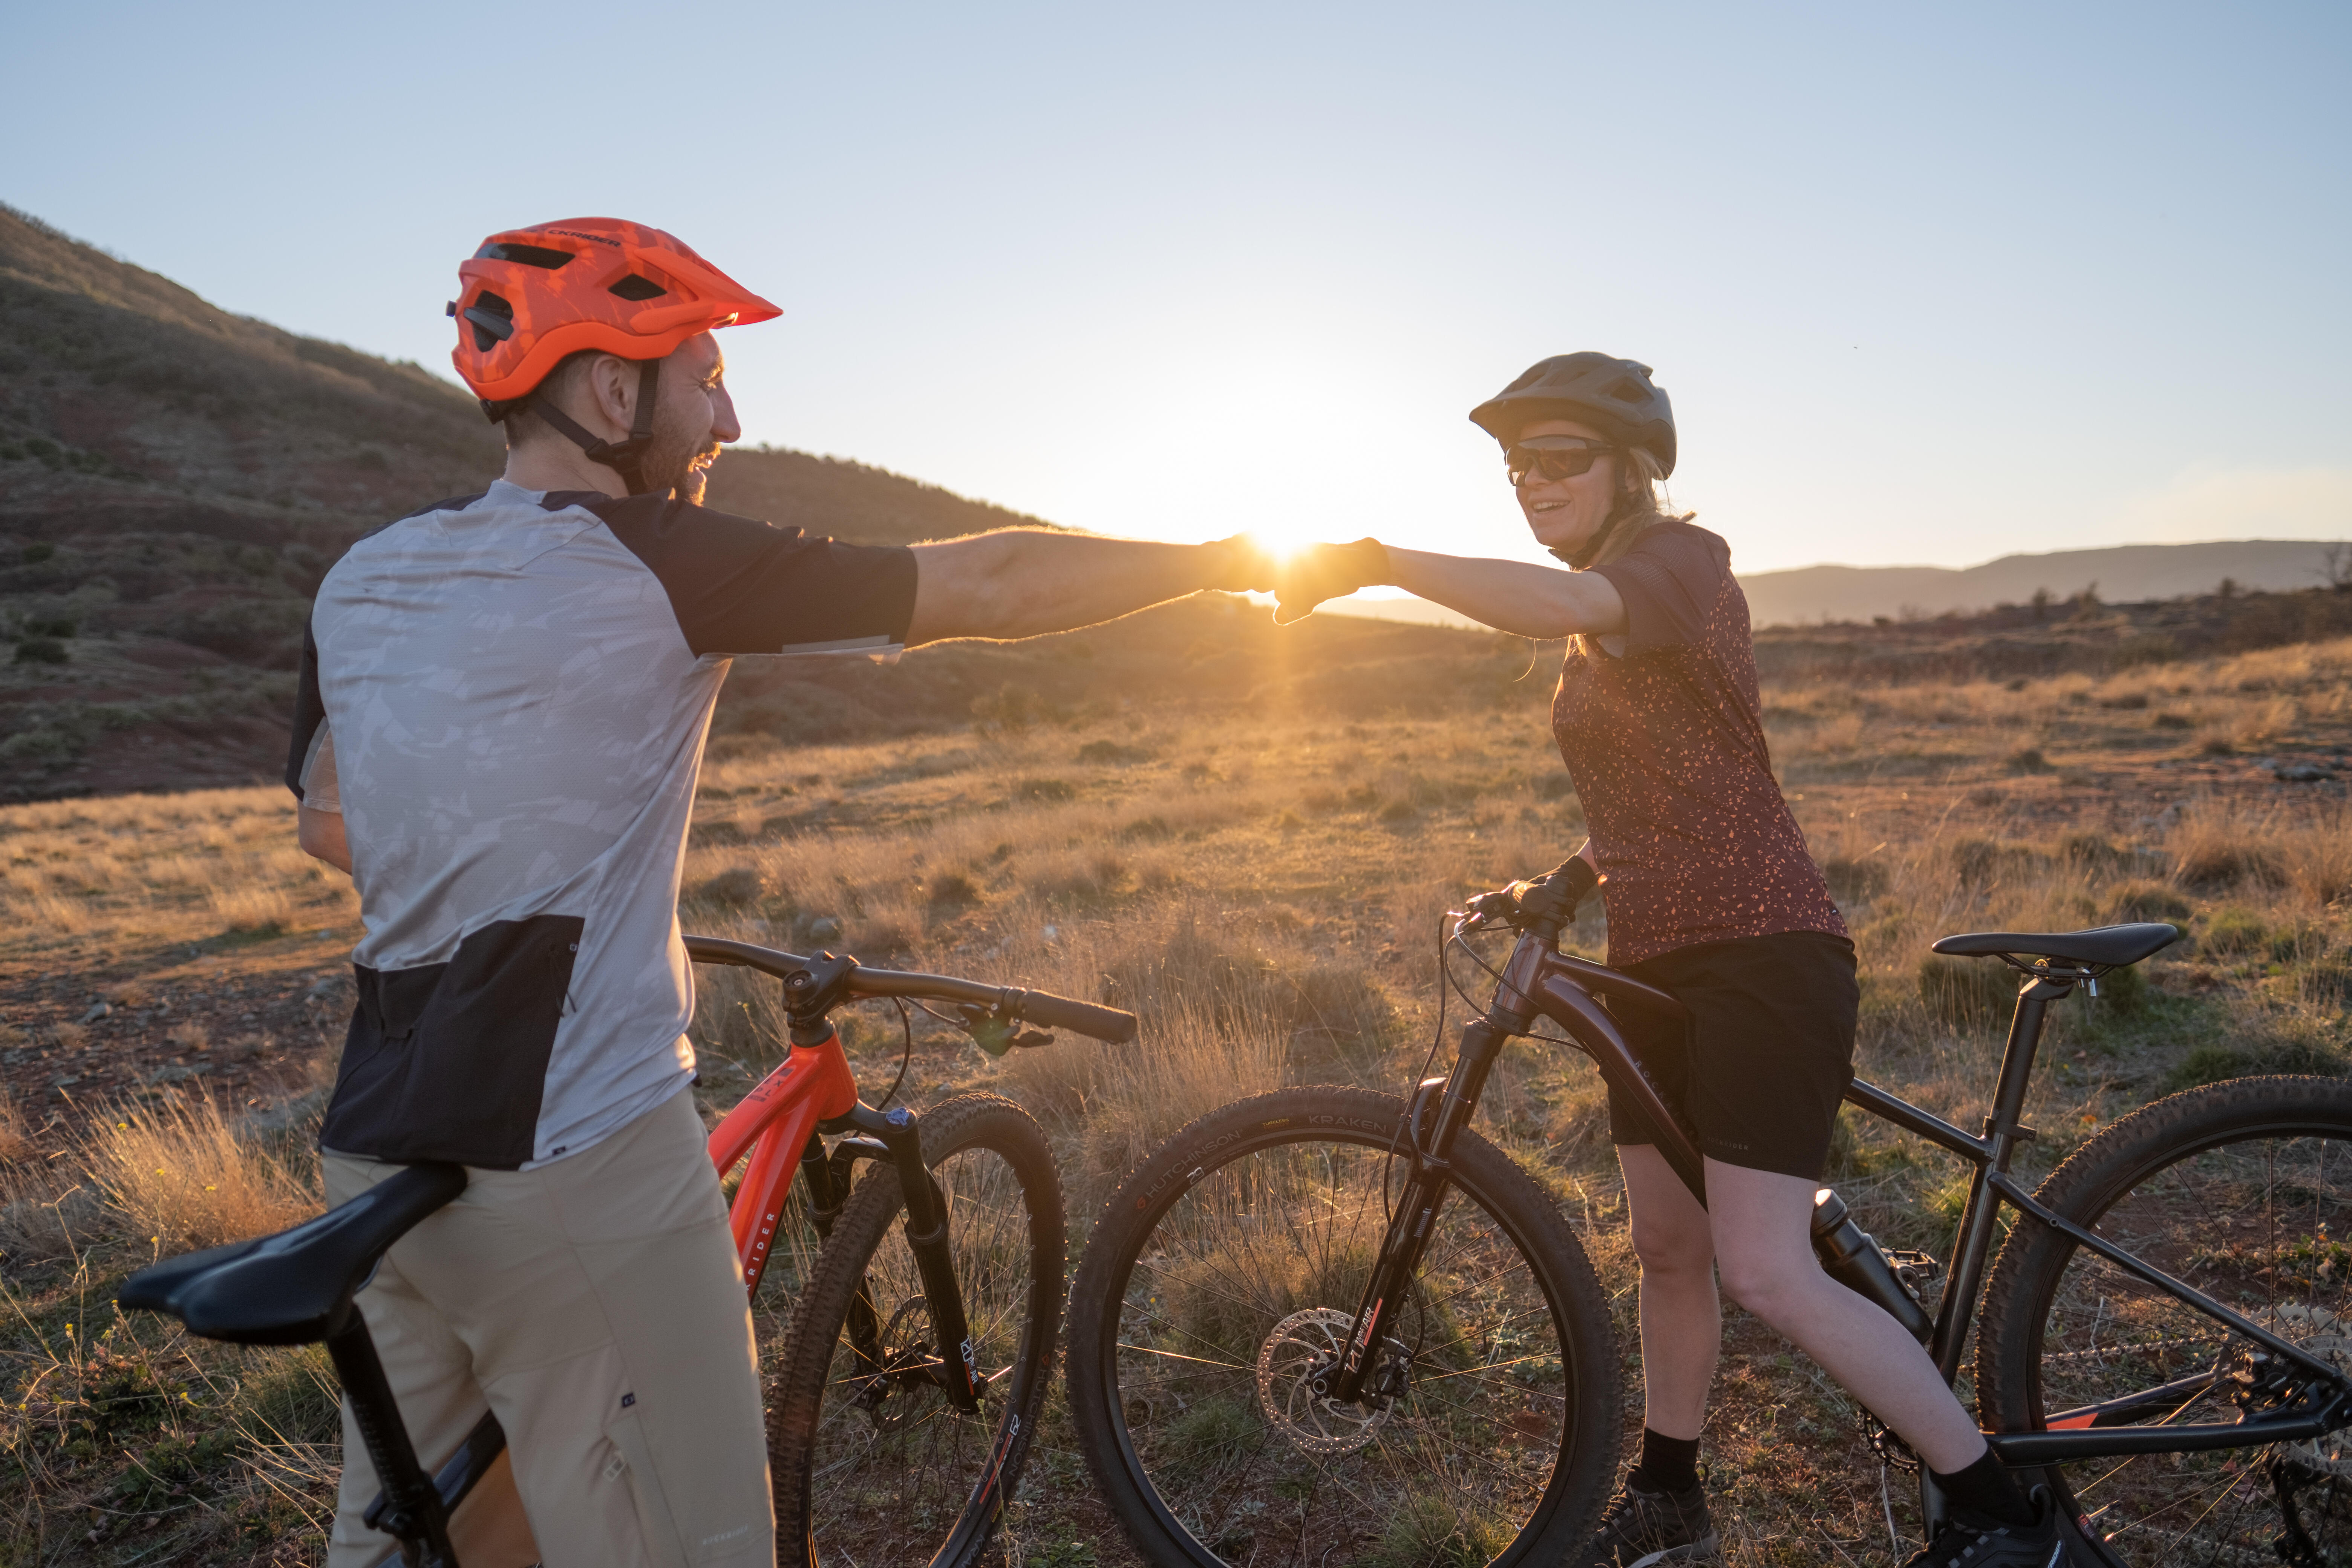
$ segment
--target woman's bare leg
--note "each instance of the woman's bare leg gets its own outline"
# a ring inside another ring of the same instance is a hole
[[[1633,1241],[1640,1266],[1639,1306],[1646,1426],[1664,1436],[1693,1440],[1699,1436],[1720,1348],[1721,1319],[1714,1271],[1715,1246],[1707,1215],[1654,1144],[1619,1145],[1618,1154],[1626,1183]]]
[[[1987,1451],[1983,1437],[1917,1342],[1891,1315],[1829,1278],[1811,1248],[1810,1230],[1816,1181],[1728,1165],[1708,1159],[1705,1164],[1709,1215],[1724,1287],[1737,1301],[1792,1341],[1897,1434],[1936,1470],[1949,1474],[1967,1468]],[[1645,1278],[1643,1305],[1646,1355],[1648,1300]]]

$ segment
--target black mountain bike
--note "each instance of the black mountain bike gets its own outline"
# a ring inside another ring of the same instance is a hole
[[[812,958],[719,939],[687,937],[693,960],[756,969],[781,979],[793,1044],[786,1059],[720,1122],[709,1140],[721,1176],[743,1169],[730,1210],[748,1289],[756,1293],[773,1254],[796,1178],[822,1249],[799,1288],[766,1415],[781,1561],[815,1568],[821,1548],[833,1562],[961,1568],[980,1559],[1017,1483],[1046,1386],[1062,1297],[1065,1214],[1050,1147],[1034,1120],[1010,1101],[980,1093],[954,1096],[919,1116],[903,1107],[882,1113],[862,1102],[830,1015],[840,1005],[867,997],[939,1003],[992,1054],[1051,1041],[1034,1024],[1123,1042],[1135,1037],[1133,1015],[1044,993],[935,975],[870,969],[828,952]],[[399,1547],[384,1558],[420,1568],[457,1568],[449,1521],[507,1447],[497,1415],[488,1413],[430,1474],[408,1434],[355,1297],[398,1239],[466,1190],[463,1166],[425,1163],[402,1171],[321,1216],[278,1235],[168,1259],[133,1276],[117,1298],[122,1306],[168,1313],[198,1335],[252,1345],[325,1342],[383,1489],[364,1517]],[[856,1163],[869,1159],[886,1167],[854,1182]]]
[[[1423,1080],[1407,1099],[1339,1087],[1276,1090],[1230,1105],[1181,1131],[1126,1181],[1099,1218],[1072,1288],[1067,1390],[1085,1455],[1129,1534],[1156,1566],[1334,1563],[1551,1564],[1570,1560],[1616,1478],[1622,1368],[1601,1290],[1553,1194],[1469,1127],[1491,1068],[1507,1042],[1549,1019],[1667,1134],[1661,1150],[1703,1201],[1703,1165],[1691,1139],[1643,1074],[1614,1020],[1628,1008],[1682,1015],[1669,994],[1557,949],[1576,901],[1561,870],[1475,900],[1451,939],[1507,926],[1517,934],[1487,1009],[1465,1026],[1450,1073]],[[1879,1248],[1827,1188],[1816,1199],[1814,1243],[1829,1272],[1900,1318],[1955,1379],[1973,1325],[1979,1419],[2003,1461],[2052,1489],[2076,1529],[2079,1561],[2114,1565],[2352,1564],[2352,1083],[2303,1076],[2242,1079],[2174,1095],[2127,1115],[2076,1150],[2031,1194],[2011,1173],[2029,1080],[2049,1004],[2173,942],[2173,926],[2142,923],[2064,933],[1945,937],[1935,952],[2000,959],[2021,978],[1991,1113],[1975,1135],[1860,1080],[1848,1101],[1969,1162],[1975,1173],[1949,1261]],[[1882,1428],[1880,1452],[1916,1464]],[[1931,1525],[1944,1502],[1922,1486]]]

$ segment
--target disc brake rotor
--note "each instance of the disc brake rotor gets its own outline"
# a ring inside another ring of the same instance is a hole
[[[869,1377],[856,1401],[877,1430],[888,1431],[902,1426],[914,1417],[925,1403],[915,1395],[937,1386],[927,1368],[931,1361],[932,1339],[928,1304],[921,1295],[907,1298],[893,1313],[880,1337],[881,1366],[879,1374]]]
[[[1339,1309],[1317,1308],[1296,1312],[1276,1324],[1262,1345],[1256,1363],[1257,1399],[1265,1419],[1302,1453],[1323,1456],[1354,1453],[1370,1445],[1393,1412],[1393,1396],[1375,1396],[1368,1388],[1364,1405],[1345,1404],[1316,1394],[1311,1383],[1315,1374],[1340,1360],[1354,1325],[1354,1314]]]

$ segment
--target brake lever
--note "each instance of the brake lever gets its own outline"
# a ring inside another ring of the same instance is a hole
[[[1011,1049],[1037,1047],[1053,1043],[1055,1037],[1049,1032],[1026,1028],[1007,1012],[1003,1003],[992,1008],[983,1008],[976,1004],[957,1004],[954,1008],[962,1018],[964,1029],[984,1053],[992,1058],[1002,1058]]]
[[[1508,891],[1489,891],[1469,900],[1462,924],[1457,927],[1456,935],[1482,931],[1498,923],[1516,924],[1517,901]]]

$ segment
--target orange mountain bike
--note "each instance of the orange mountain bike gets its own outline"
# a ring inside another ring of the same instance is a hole
[[[992,1054],[1051,1040],[1036,1025],[1120,1042],[1134,1038],[1133,1015],[1044,993],[937,975],[870,969],[831,952],[807,957],[727,940],[687,937],[695,962],[748,967],[781,980],[791,1043],[786,1058],[712,1130],[709,1150],[722,1178],[742,1168],[730,1213],[747,1290],[756,1295],[783,1232],[796,1173],[820,1250],[801,1285],[769,1399],[768,1428],[781,1558],[816,1563],[818,1550],[857,1563],[966,1565],[980,1557],[1018,1479],[1048,1377],[1063,1292],[1064,1206],[1049,1146],[1034,1120],[1011,1101],[981,1093],[952,1097],[923,1113],[864,1105],[831,1014],[868,997],[935,1004]],[[456,1568],[448,1520],[505,1448],[505,1434],[490,1414],[429,1475],[410,1440],[355,1298],[383,1254],[409,1229],[465,1190],[463,1166],[416,1164],[318,1218],[275,1236],[168,1259],[131,1278],[119,1302],[172,1315],[198,1335],[252,1345],[325,1342],[383,1487],[366,1520],[398,1544],[385,1562]],[[856,1163],[870,1159],[888,1168],[855,1181]]]

